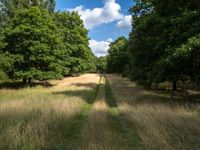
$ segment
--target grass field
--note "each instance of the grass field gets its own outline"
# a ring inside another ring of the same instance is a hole
[[[0,92],[0,150],[35,150],[39,149],[50,150],[74,150],[127,150],[134,149],[139,150],[143,149],[158,150],[162,149],[171,150],[196,150],[200,149],[200,105],[193,100],[200,98],[197,96],[186,96],[181,93],[172,93],[164,91],[148,91],[138,86],[134,83],[125,78],[115,75],[106,75],[106,77],[95,74],[86,74],[78,77],[74,77],[66,78],[60,81],[49,81],[48,86],[44,86],[37,84],[31,87],[11,88],[5,88],[1,87]],[[186,100],[192,100],[193,103]]]
[[[200,105],[197,103],[191,103],[185,100],[184,95],[182,98],[180,94],[173,93],[173,95],[165,92],[152,91],[148,91],[143,89],[127,79],[123,79],[116,75],[107,75],[114,97],[117,102],[117,106],[119,110],[129,122],[131,127],[130,130],[134,130],[144,148],[146,149],[159,150],[157,149],[176,150],[196,150],[200,149]]]
[[[0,149],[10,150],[33,149],[31,150],[42,149],[70,149],[76,147],[80,131],[90,109],[92,102],[95,97],[96,88],[99,80],[99,75],[92,74],[90,75],[84,75],[79,77],[73,78],[67,78],[61,81],[51,81],[52,87],[47,88],[41,86],[25,88],[14,90],[2,89],[0,93]]]

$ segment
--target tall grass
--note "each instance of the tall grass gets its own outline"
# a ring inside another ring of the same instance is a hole
[[[90,103],[96,92],[96,87],[100,76],[92,74],[90,75],[84,75],[79,77],[66,79],[62,81],[51,81],[56,85],[50,88],[46,88],[41,86],[37,87],[20,89],[16,90],[12,90],[4,89],[0,90],[0,149],[4,150],[16,150],[23,149],[27,150],[44,149],[72,149],[72,147],[76,145],[77,139],[80,133],[79,133],[86,118],[90,108]]]
[[[79,149],[82,150],[110,150],[123,149],[122,140],[116,129],[117,129],[114,123],[109,110],[109,106],[106,104],[105,93],[105,78],[102,76],[99,89],[99,92],[95,101],[92,108],[90,115],[89,115],[84,127],[82,131],[82,138]]]
[[[95,100],[90,114],[89,115],[87,120],[81,133],[82,136],[79,149],[82,150],[128,150],[134,148],[141,149],[141,147],[138,143],[137,138],[132,134],[134,133],[129,131],[125,120],[118,110],[118,109],[113,97],[112,98],[112,93],[108,83],[103,76],[102,76],[99,88],[99,91],[96,100]]]
[[[170,149],[179,150],[196,150],[200,149],[200,105],[196,104],[184,103],[185,98],[181,99],[180,95],[176,98],[176,94],[173,96],[169,94],[165,93],[160,93],[153,91],[147,91],[143,89],[127,79],[123,79],[116,75],[106,75],[109,81],[115,98],[120,111],[132,125],[132,130],[136,132],[141,142],[145,147],[146,149],[150,149],[154,150],[157,149],[161,149],[172,150]]]

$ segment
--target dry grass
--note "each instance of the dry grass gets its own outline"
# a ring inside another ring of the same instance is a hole
[[[127,79],[123,79],[116,75],[106,75],[109,81],[115,98],[116,98],[118,107],[120,111],[132,125],[132,130],[134,130],[140,138],[141,142],[145,147],[146,149],[150,149],[154,150],[161,149],[172,150],[170,149],[179,150],[177,149],[186,150],[196,150],[200,149],[200,104],[192,104],[184,102],[180,94],[178,97],[165,93],[160,93],[153,91],[147,91],[138,86],[132,82],[128,81]]]
[[[108,108],[105,101],[105,79],[102,77],[100,84],[102,84],[100,86],[98,95],[92,108],[92,110],[89,116],[84,128],[82,132],[82,141],[79,149],[82,150],[103,150],[108,149],[108,150],[112,149],[116,149],[113,147],[115,146],[113,142],[115,142],[115,138],[109,123],[109,115]]]
[[[0,149],[4,150],[16,150],[23,149],[27,150],[44,149],[65,149],[96,150],[116,150],[143,149],[158,150],[156,149],[176,150],[181,149],[185,150],[189,149],[196,150],[200,149],[200,106],[197,104],[186,102],[184,96],[180,93],[171,95],[165,92],[151,91],[147,91],[126,79],[123,79],[116,75],[106,75],[110,84],[105,84],[105,78],[102,76],[99,84],[99,75],[93,74],[87,74],[79,77],[66,78],[61,81],[50,81],[51,87],[44,87],[40,86],[23,88],[17,90],[9,89],[0,89]],[[100,87],[96,88],[98,84],[98,82]],[[97,88],[99,91],[97,94]]]
[[[95,88],[99,80],[99,75],[91,74],[87,74],[79,77],[69,78],[59,81],[52,81],[50,82],[56,85],[50,88],[45,88],[41,86],[36,87],[32,88],[27,88],[16,90],[12,90],[4,89],[0,90],[0,149],[4,150],[33,149],[33,150],[45,148],[46,149],[65,149],[71,147],[74,143],[73,143],[77,138],[75,134],[79,131],[71,131],[81,127],[75,127],[74,123],[81,120],[84,113],[89,106],[89,100],[94,96]],[[80,126],[82,122],[78,122],[78,126]]]

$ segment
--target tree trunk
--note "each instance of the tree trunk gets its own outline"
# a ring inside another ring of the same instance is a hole
[[[173,90],[176,91],[177,89],[177,81],[175,79],[173,82]]]
[[[27,79],[25,78],[23,78],[23,84],[25,85],[27,81]]]
[[[32,79],[33,78],[29,78],[28,81],[28,83],[31,83]]]

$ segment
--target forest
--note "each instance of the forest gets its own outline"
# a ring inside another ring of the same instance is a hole
[[[173,83],[172,86],[175,91],[177,88],[177,82],[185,82],[189,81],[195,83],[199,83],[200,79],[200,2],[196,0],[189,1],[185,0],[168,0],[164,1],[160,0],[143,0],[145,1],[136,0],[136,4],[130,8],[133,20],[132,23],[132,30],[128,38],[122,37],[119,38],[111,44],[109,51],[107,68],[108,72],[119,73],[147,87],[155,86],[162,82],[169,81]]]

